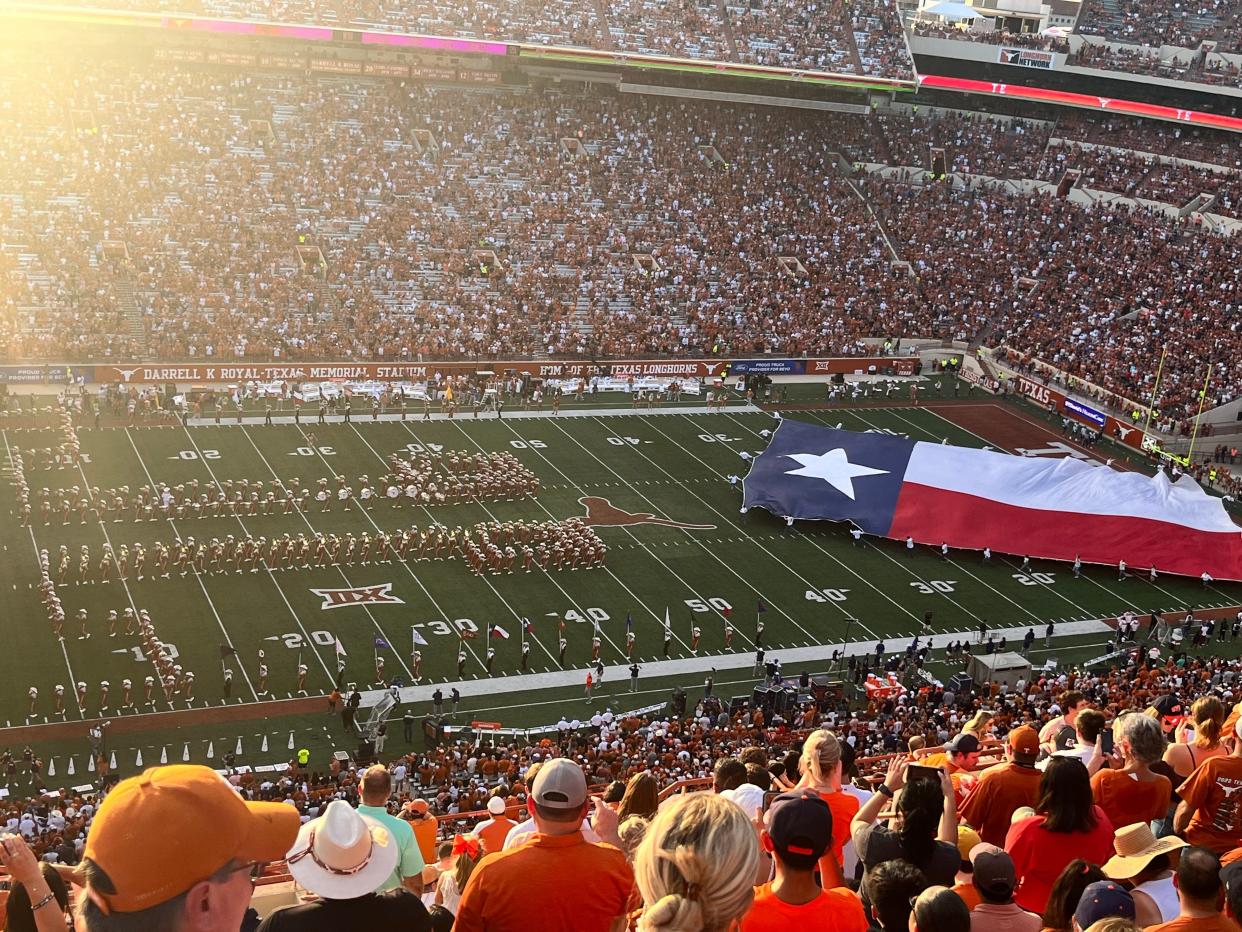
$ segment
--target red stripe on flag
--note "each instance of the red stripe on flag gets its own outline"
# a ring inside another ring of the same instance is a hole
[[[936,546],[946,541],[951,548],[978,550],[988,547],[997,552],[1069,561],[1079,554],[1085,563],[1116,565],[1121,558],[1134,570],[1155,566],[1159,572],[1199,577],[1205,570],[1215,579],[1242,580],[1242,528],[1237,532],[1208,532],[1150,519],[1025,508],[966,494],[905,482],[901,490],[888,536],[899,541],[911,536],[916,542]]]

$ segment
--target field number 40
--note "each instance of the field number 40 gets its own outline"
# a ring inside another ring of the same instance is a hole
[[[818,590],[810,589],[806,591],[805,596],[806,600],[821,603],[829,601],[838,602],[843,602],[847,600],[847,593],[851,590],[840,588],[825,588]]]

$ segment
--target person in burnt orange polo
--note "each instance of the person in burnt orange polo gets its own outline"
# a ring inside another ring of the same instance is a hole
[[[530,791],[537,832],[524,844],[485,856],[475,869],[463,893],[454,928],[458,932],[524,932],[535,927],[544,932],[607,932],[625,927],[627,903],[634,887],[634,874],[618,844],[585,842],[580,825],[592,806],[581,766],[562,757],[543,763]],[[600,801],[594,807],[593,828],[603,839],[616,840],[616,814]]]

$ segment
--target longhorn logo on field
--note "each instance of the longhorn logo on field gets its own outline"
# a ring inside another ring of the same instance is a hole
[[[373,586],[341,589],[314,589],[309,590],[324,599],[320,610],[325,610],[352,605],[380,603],[403,604],[403,600],[390,594],[393,583],[386,583]]]
[[[660,518],[650,513],[631,513],[617,508],[607,498],[597,497],[580,497],[579,502],[586,507],[585,522],[592,527],[621,527],[646,524],[683,529],[700,529],[704,530],[715,529],[716,525],[684,523],[665,518]]]

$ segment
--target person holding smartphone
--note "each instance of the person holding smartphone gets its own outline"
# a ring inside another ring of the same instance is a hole
[[[1114,740],[1117,752],[1108,756],[1103,733],[1097,741],[1095,753],[1106,764],[1096,768],[1090,780],[1094,801],[1105,813],[1114,826],[1153,821],[1164,817],[1169,808],[1173,787],[1168,777],[1152,771],[1151,766],[1161,759],[1166,747],[1160,724],[1156,719],[1136,712],[1118,718],[1109,734]]]
[[[876,793],[860,810],[851,823],[851,833],[855,849],[868,875],[879,864],[896,859],[906,860],[923,872],[931,885],[953,886],[962,858],[957,846],[957,820],[953,786],[949,776],[939,769],[911,767],[908,757],[896,757],[890,765],[884,781]],[[889,800],[895,802],[895,812],[890,826],[877,821]],[[908,780],[911,769],[918,779]]]

